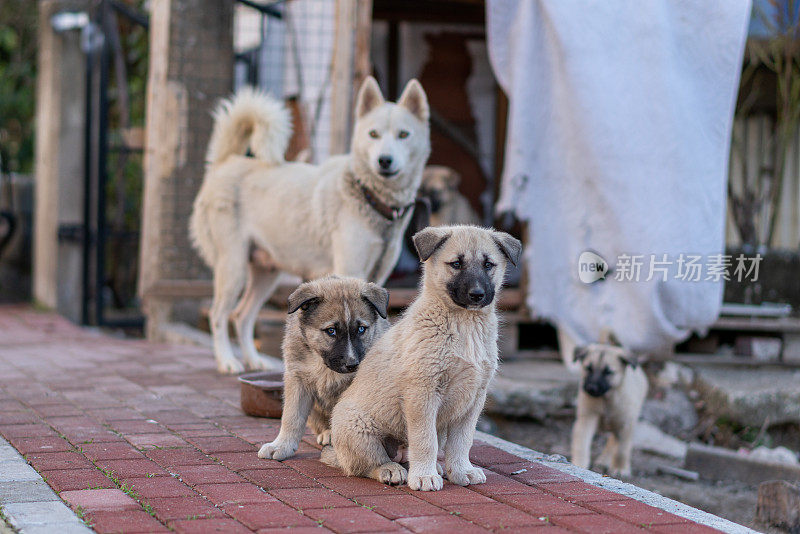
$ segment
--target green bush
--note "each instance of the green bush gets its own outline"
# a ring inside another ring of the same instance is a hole
[[[1,0],[0,5],[0,157],[2,157],[0,171],[29,173],[32,169],[34,156],[33,149],[35,103],[36,65],[37,2],[30,0]]]

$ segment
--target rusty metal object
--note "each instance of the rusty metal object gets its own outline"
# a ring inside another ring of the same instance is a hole
[[[284,385],[282,373],[266,372],[258,372],[241,375],[238,379],[241,384],[241,408],[246,414],[259,417],[280,418],[282,414],[282,401]]]

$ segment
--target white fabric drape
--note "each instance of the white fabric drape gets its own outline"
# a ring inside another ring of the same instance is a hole
[[[531,229],[526,251],[530,290],[527,303],[536,314],[550,319],[580,344],[598,339],[603,329],[613,331],[623,344],[637,350],[658,351],[711,324],[718,316],[723,285],[720,280],[688,281],[674,279],[674,264],[667,280],[647,278],[647,263],[640,282],[608,280],[585,285],[578,278],[578,258],[583,251],[594,250],[613,267],[619,254],[676,258],[681,254],[715,255],[723,252],[727,170],[731,126],[750,11],[749,0],[487,0],[488,46],[493,69],[510,100],[506,153],[499,210],[515,212]]]

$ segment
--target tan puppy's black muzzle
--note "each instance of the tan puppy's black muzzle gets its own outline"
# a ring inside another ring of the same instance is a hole
[[[583,390],[592,397],[598,398],[603,396],[611,389],[611,385],[608,380],[609,372],[607,368],[600,370],[592,371],[585,379],[583,385]]]
[[[495,293],[494,285],[489,275],[482,269],[478,266],[460,270],[447,285],[447,290],[453,302],[459,306],[465,308],[482,308],[488,305],[493,301]]]

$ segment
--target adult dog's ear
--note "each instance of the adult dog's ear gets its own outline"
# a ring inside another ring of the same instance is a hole
[[[375,310],[383,319],[387,319],[387,312],[389,297],[389,292],[384,288],[374,283],[368,283],[364,290],[362,292],[362,297],[368,304],[372,306]]]
[[[573,354],[573,360],[577,362],[583,362],[588,354],[588,349],[585,347],[575,346]]]
[[[412,238],[420,260],[424,262],[440,247],[444,244],[451,234],[447,231],[439,227],[427,227],[415,234]]]
[[[304,283],[297,288],[288,298],[288,313],[291,314],[300,309],[304,311],[316,306],[323,300],[317,294],[315,286],[310,283]]]
[[[362,117],[374,109],[385,103],[385,101],[375,77],[368,76],[362,84],[357,95],[356,114],[357,119]]]
[[[522,251],[522,242],[507,233],[498,231],[493,231],[493,239],[501,251],[515,267],[516,266]]]
[[[421,85],[418,80],[412,79],[407,84],[404,89],[398,102],[399,105],[405,108],[409,111],[422,122],[428,122],[430,113],[427,97]]]

